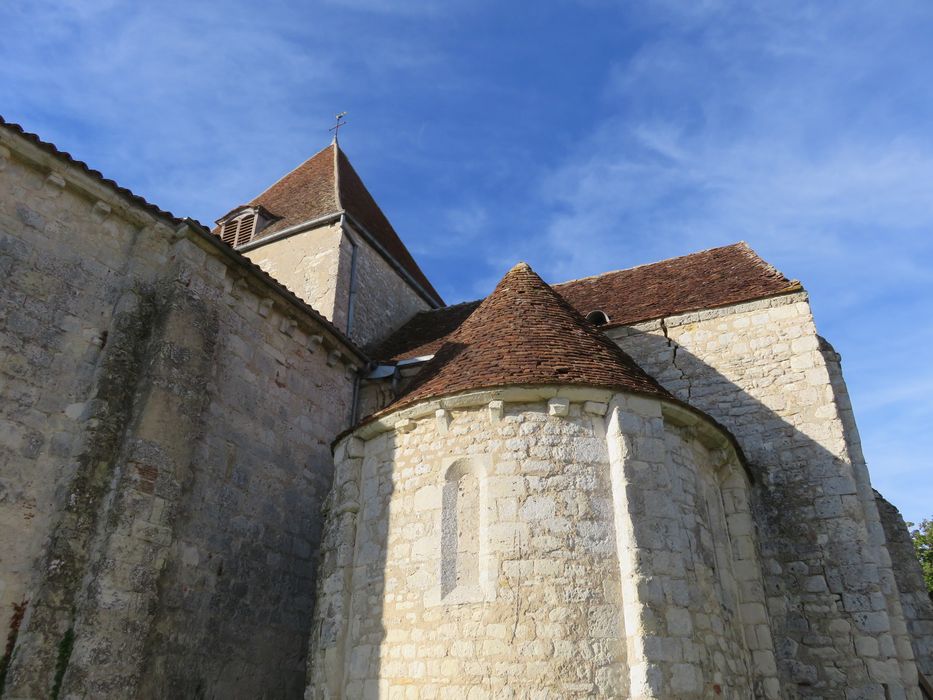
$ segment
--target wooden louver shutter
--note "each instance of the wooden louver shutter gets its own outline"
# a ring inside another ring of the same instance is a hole
[[[254,213],[249,213],[242,216],[239,220],[239,225],[235,245],[240,246],[248,243],[252,235],[256,217]]]
[[[235,245],[238,221],[234,219],[224,223],[221,234],[221,240],[226,243],[232,246]]]
[[[228,220],[223,224],[220,235],[222,241],[234,247],[238,247],[244,245],[250,241],[254,232],[257,219],[255,212],[250,211],[244,213],[237,217]]]

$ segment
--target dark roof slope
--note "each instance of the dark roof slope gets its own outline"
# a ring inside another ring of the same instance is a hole
[[[346,156],[338,146],[337,151],[338,183],[339,187],[338,196],[344,210],[371,234],[382,247],[412,276],[419,285],[439,303],[443,305],[443,300],[417,264],[404,244],[365,186]]]
[[[261,231],[256,241],[299,224],[344,212],[367,231],[375,240],[438,304],[443,302],[365,186],[339,145],[334,143],[317,153],[252,200],[249,206],[262,206],[276,219]]]
[[[555,285],[554,289],[584,314],[599,309],[608,314],[610,325],[620,325],[692,311],[719,307],[799,289],[799,284],[792,282],[761,258],[744,242],[653,263]]]
[[[798,290],[801,285],[790,280],[764,261],[744,242],[650,264],[559,284],[552,287],[582,314],[599,309],[609,316],[609,327],[634,323],[679,313],[720,307]],[[370,349],[371,356],[384,360],[395,360],[434,353],[449,335],[476,309],[480,302],[476,301],[419,313],[378,346]]]
[[[448,336],[455,331],[481,304],[483,300],[477,300],[433,310],[419,312],[400,328],[391,334],[386,340],[367,349],[371,357],[384,360],[396,360],[434,354]]]
[[[548,286],[527,264],[521,263],[509,271],[494,290],[448,339],[414,379],[409,391],[385,411],[393,410],[433,397],[469,390],[504,386],[552,384],[602,387],[670,398],[669,394],[625,353]]]
[[[332,214],[340,213],[341,208],[337,192],[335,173],[335,150],[336,146],[332,144],[314,155],[248,203],[252,206],[261,206],[278,219],[261,231],[259,238],[267,237],[284,229]]]

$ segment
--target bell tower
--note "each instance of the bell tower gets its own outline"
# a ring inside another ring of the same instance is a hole
[[[215,234],[242,253],[321,313],[362,347],[377,343],[419,311],[445,305],[343,153],[335,137],[332,143],[292,170],[247,204],[237,207],[216,221]]]

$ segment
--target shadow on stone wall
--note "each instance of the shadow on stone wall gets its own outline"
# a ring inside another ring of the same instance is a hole
[[[302,696],[317,552],[321,527],[320,504],[330,484],[333,462],[322,433],[339,429],[319,417],[307,431],[307,412],[328,410],[341,418],[348,398],[328,384],[328,372],[341,383],[342,371],[312,368],[324,358],[292,359],[289,367],[279,364],[268,347],[257,342],[251,361],[233,357],[231,336],[256,339],[253,330],[226,306],[195,295],[172,279],[157,289],[127,293],[114,318],[88,415],[92,430],[74,479],[60,486],[59,519],[17,644],[6,692],[31,697],[54,695],[167,697],[294,698]]]
[[[712,416],[739,440],[754,479],[751,492],[770,618],[771,632],[786,697],[817,697],[845,690],[846,697],[885,697],[885,686],[916,688],[917,682],[899,596],[884,544],[879,516],[862,456],[846,395],[839,401],[841,378],[838,356],[827,344],[819,348],[829,376],[823,387],[799,386],[799,392],[816,392],[802,397],[798,410],[793,389],[776,393],[774,406],[768,406],[666,336],[632,330],[628,336],[617,342],[675,395]],[[783,417],[810,411],[802,422],[812,434],[805,433]],[[914,640],[913,648],[929,649],[931,634],[924,640]],[[645,358],[669,358],[665,365],[654,367]],[[763,373],[758,380],[765,387],[776,378]],[[835,397],[831,395],[830,380],[834,379]]]
[[[758,633],[772,637],[785,697],[883,697],[907,686],[916,692],[917,681],[912,652],[928,654],[930,634],[911,643],[907,635],[902,604],[884,542],[878,510],[868,480],[848,404],[836,379],[833,395],[830,383],[839,372],[837,355],[827,345],[820,349],[827,373],[824,386],[801,385],[776,394],[775,405],[768,406],[691,353],[660,335],[634,332],[619,344],[637,359],[669,356],[668,373],[655,372],[680,398],[711,415],[735,435],[744,451],[753,479],[751,494],[770,620]],[[356,677],[380,678],[380,646],[387,633],[384,621],[386,531],[356,532],[358,551],[351,585],[353,592],[349,623],[360,635],[352,634],[344,665]],[[373,497],[365,489],[379,489],[384,510],[391,507],[391,478],[378,479],[362,464],[363,504]],[[375,690],[346,686],[346,695]],[[764,386],[776,379],[763,374],[758,381]],[[798,415],[801,430],[787,419]],[[360,523],[361,528],[377,528],[372,521]],[[348,506],[336,504],[338,513]],[[650,361],[642,365],[652,372]],[[380,461],[390,463],[388,453]]]

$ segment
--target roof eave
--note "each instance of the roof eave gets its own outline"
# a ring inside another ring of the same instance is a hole
[[[584,384],[559,384],[538,383],[534,384],[502,384],[490,386],[483,386],[436,395],[405,404],[394,404],[364,418],[355,425],[341,432],[331,443],[332,452],[342,440],[363,428],[392,415],[412,409],[419,404],[428,404],[440,402],[460,396],[482,395],[487,393],[504,392],[515,389],[525,389],[531,395],[537,392],[541,400],[545,400],[545,393],[554,392],[551,397],[558,397],[561,391],[585,389],[650,398],[677,408],[704,421],[719,431],[734,451],[750,481],[754,484],[756,480],[744,451],[732,432],[726,427],[703,411],[680,399],[666,392],[662,394],[639,391],[632,388]],[[465,402],[456,408],[467,408],[481,406],[483,402],[478,400],[474,403]]]
[[[345,218],[370,245],[383,257],[414,291],[426,301],[433,310],[444,306],[443,299],[438,295],[429,293],[399,261],[381,245],[378,241],[359,221],[350,211],[344,211]]]
[[[50,161],[57,161],[80,176],[81,181],[75,186],[91,194],[103,194],[115,204],[119,202],[122,215],[140,225],[156,222],[174,232],[174,236],[183,236],[188,232],[199,238],[229,260],[264,282],[292,303],[296,305],[318,322],[362,364],[368,364],[371,360],[353,341],[306,302],[239,252],[224,242],[200,222],[189,217],[180,218],[162,209],[115,182],[51,143],[44,141],[37,135],[27,131],[17,124],[8,122],[0,115],[0,144],[7,144],[23,158],[40,167],[51,168]]]

